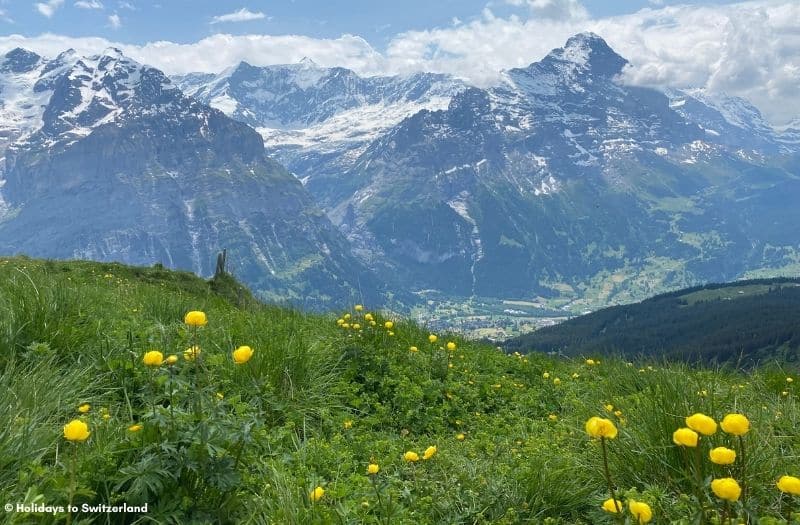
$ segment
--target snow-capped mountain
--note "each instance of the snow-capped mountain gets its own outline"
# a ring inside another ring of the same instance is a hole
[[[244,62],[217,75],[193,74],[174,78],[176,84],[188,94],[257,129],[264,138],[268,153],[285,165],[314,192],[316,187],[336,178],[360,156],[368,145],[406,118],[422,110],[445,110],[453,96],[466,87],[462,82],[444,75],[427,73],[389,77],[362,77],[345,68],[322,68],[307,58],[297,64],[256,67]]]
[[[597,35],[586,33],[574,36],[539,62],[503,73],[501,84],[489,89],[467,87],[454,94],[446,110],[420,110],[385,132],[345,164],[333,164],[345,170],[308,185],[335,223],[346,233],[356,254],[386,275],[396,276],[396,285],[416,289],[437,289],[454,296],[525,297],[563,293],[576,297],[594,292],[598,301],[639,297],[667,287],[704,281],[733,279],[752,269],[789,266],[800,254],[800,239],[791,225],[800,220],[800,212],[789,201],[800,197],[797,151],[778,139],[753,107],[731,98],[711,102],[703,92],[672,93],[622,84],[619,77],[627,63]],[[302,173],[302,154],[292,168]]]
[[[353,258],[343,237],[319,210],[301,184],[281,166],[266,156],[261,136],[247,125],[231,119],[220,111],[187,96],[159,70],[130,60],[114,48],[87,58],[68,50],[51,61],[19,48],[0,58],[0,125],[4,162],[0,170],[0,252],[59,258],[81,257],[141,264],[160,263],[209,275],[217,252],[227,247],[237,274],[265,296],[315,306],[349,298],[361,284],[375,301],[378,287],[371,273]]]

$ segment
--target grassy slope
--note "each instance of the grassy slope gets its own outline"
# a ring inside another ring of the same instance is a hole
[[[365,326],[362,332],[338,328],[333,317],[314,316],[256,304],[231,281],[213,286],[188,274],[96,263],[52,263],[23,259],[0,260],[0,494],[2,502],[67,503],[150,504],[147,516],[83,515],[93,522],[192,523],[612,523],[598,508],[606,497],[598,445],[586,437],[582,425],[591,415],[608,415],[621,426],[619,438],[611,442],[611,472],[619,493],[649,501],[660,524],[690,516],[690,486],[681,452],[670,440],[685,415],[701,411],[718,418],[735,409],[749,415],[754,430],[746,436],[749,505],[754,514],[776,516],[783,511],[773,481],[783,473],[800,474],[798,384],[784,381],[797,370],[763,370],[747,375],[674,366],[605,361],[593,367],[580,360],[556,360],[540,355],[510,356],[481,344],[458,340],[449,369],[446,350],[427,341],[427,331],[399,320],[389,336],[381,317],[373,328],[355,311],[351,320]],[[153,370],[145,368],[140,357],[151,348],[180,356],[194,336],[180,321],[193,308],[207,311],[210,324],[199,331],[202,360]],[[73,446],[62,438],[62,426],[77,415],[76,407],[83,402],[93,406],[84,418],[93,433],[87,442]],[[406,449],[421,452],[431,444],[439,448],[434,458],[411,465],[401,459]],[[64,518],[18,513],[3,516],[12,523],[64,522]],[[234,366],[229,351],[244,343],[256,349],[252,361]],[[318,484],[327,490],[321,502],[312,505],[307,495]],[[370,460],[380,464],[381,471],[372,481],[365,473]],[[608,402],[623,412],[620,417],[605,413]],[[127,430],[134,422],[144,425],[139,433]],[[715,435],[712,443],[728,443],[726,436]]]

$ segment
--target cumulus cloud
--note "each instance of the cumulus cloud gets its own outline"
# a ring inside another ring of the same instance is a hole
[[[36,2],[35,7],[39,13],[48,18],[52,17],[61,5],[63,4],[64,0],[49,0],[46,2]]]
[[[267,16],[262,12],[251,12],[246,8],[242,8],[238,10],[227,14],[212,17],[211,24],[214,24],[228,22],[242,22],[263,19]]]
[[[97,9],[101,10],[104,9],[103,3],[98,0],[79,0],[74,3],[75,7],[83,9]]]
[[[296,35],[239,35],[215,34],[188,45],[164,41],[132,46],[99,39],[77,39],[48,34],[30,38],[14,35],[0,37],[0,53],[17,46],[27,47],[50,57],[69,47],[89,55],[113,44],[131,57],[175,75],[196,71],[218,72],[242,60],[259,65],[297,62],[306,55],[322,66],[345,66],[363,75],[407,73],[425,70],[452,74],[483,87],[497,82],[501,69],[523,67],[544,57],[551,49],[562,46],[571,35],[588,29],[604,37],[612,48],[631,62],[622,79],[625,83],[658,87],[703,87],[713,91],[722,91],[751,100],[773,124],[782,124],[800,116],[800,36],[796,23],[800,18],[800,3],[793,0],[754,0],[736,4],[647,8],[629,15],[591,19],[576,0],[504,0],[517,6],[516,13],[501,18],[487,8],[478,19],[423,31],[410,31],[395,35],[382,54],[363,39],[350,34],[327,40]]]
[[[110,15],[108,18],[109,25],[114,29],[119,29],[122,25],[121,19],[117,13]]]

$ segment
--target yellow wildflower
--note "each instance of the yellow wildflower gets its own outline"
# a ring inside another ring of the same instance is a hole
[[[597,363],[592,359],[586,359],[585,364],[591,366],[593,366]]]
[[[184,320],[185,324],[190,326],[197,327],[205,326],[207,323],[207,318],[205,313],[201,311],[189,311],[185,316]]]
[[[717,423],[710,417],[701,413],[696,413],[685,419],[687,426],[691,429],[706,436],[713,435],[717,429]]]
[[[750,422],[745,415],[733,413],[725,416],[721,422],[720,425],[723,431],[729,434],[740,436],[746,434],[750,429]]]
[[[699,435],[695,431],[688,428],[680,428],[673,433],[673,442],[676,444],[681,446],[692,447],[697,447]]]
[[[409,351],[413,353],[414,353],[418,352],[418,348],[415,346],[411,346],[410,348],[409,346]]]
[[[430,334],[428,337],[428,339],[431,344],[436,343],[436,342],[438,339],[438,337],[434,334]]]
[[[167,365],[174,365],[176,362],[177,364],[178,359],[177,355],[173,355],[175,354],[168,356],[165,361]]]
[[[607,419],[594,416],[587,420],[585,427],[587,434],[594,438],[603,438],[612,439],[616,438],[618,431],[613,422]]]
[[[357,304],[354,306],[354,310],[359,312],[363,310],[363,305],[359,304]]]
[[[456,343],[454,342],[447,342],[446,347],[448,351],[455,351],[457,347]]]
[[[412,451],[406,451],[403,457],[405,461],[410,462],[416,462],[419,460],[419,456],[416,452]]]
[[[647,503],[641,502],[634,500],[629,500],[629,508],[631,513],[636,519],[638,524],[644,524],[649,523],[652,519],[652,511],[650,507]]]
[[[143,426],[142,424],[135,424],[128,427],[128,431],[133,432],[133,433],[138,432],[141,430],[142,430]]]
[[[437,452],[437,448],[434,444],[433,446],[430,446],[424,451],[423,456],[423,460],[427,460],[433,457]]]
[[[309,495],[309,499],[313,502],[317,502],[321,500],[325,493],[325,490],[320,486],[318,486],[312,490]]]
[[[162,364],[164,359],[163,355],[160,351],[154,350],[148,352],[144,354],[143,359],[143,363],[147,366],[151,366],[156,367]]]
[[[718,498],[733,502],[739,499],[741,492],[741,488],[736,480],[732,478],[721,478],[712,480],[711,485],[711,490]]]
[[[548,417],[549,420],[554,422],[558,420],[558,416],[555,414],[549,414]]]
[[[616,513],[623,509],[623,505],[620,500],[616,500],[609,498],[603,502],[602,507],[606,512],[617,514]]]
[[[542,375],[543,378],[545,379],[549,379],[550,377],[550,376],[549,372],[544,372]]]
[[[186,349],[183,353],[184,359],[188,361],[194,360],[201,352],[200,347],[196,345]]]
[[[729,465],[734,463],[736,458],[736,453],[734,450],[724,447],[717,447],[709,451],[709,456],[711,461],[716,464],[723,465]]]
[[[800,479],[794,476],[784,475],[778,481],[776,485],[780,491],[786,493],[791,494],[796,496],[800,496]]]
[[[461,433],[459,433],[456,435],[456,439],[459,441],[464,441],[465,437],[465,434]]]
[[[384,326],[387,330],[391,330],[392,329],[394,325],[393,321],[386,321],[384,324]]]
[[[88,425],[83,421],[75,419],[63,426],[63,434],[65,439],[74,442],[82,442],[89,438],[91,432],[88,429]]]
[[[87,403],[83,403],[85,404],[82,404],[77,408],[78,412],[84,414],[89,412],[91,408],[91,405]]]
[[[373,315],[371,313],[367,313],[366,315],[365,313],[364,319],[367,321],[373,321],[374,319]]]
[[[344,429],[348,429],[352,428],[353,424],[353,421],[349,419],[347,420],[345,420],[343,424]]]
[[[249,361],[255,352],[248,346],[241,346],[232,352],[232,358],[236,364],[243,364]]]
[[[367,468],[367,471],[368,475],[374,475],[378,473],[380,469],[378,464],[370,463]]]
[[[554,385],[559,385],[561,384],[561,380],[559,378],[555,378],[553,381]]]

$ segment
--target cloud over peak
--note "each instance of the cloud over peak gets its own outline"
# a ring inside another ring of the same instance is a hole
[[[212,17],[211,24],[230,22],[243,22],[257,20],[267,18],[263,12],[254,12],[250,11],[246,8],[242,8],[227,14]]]

